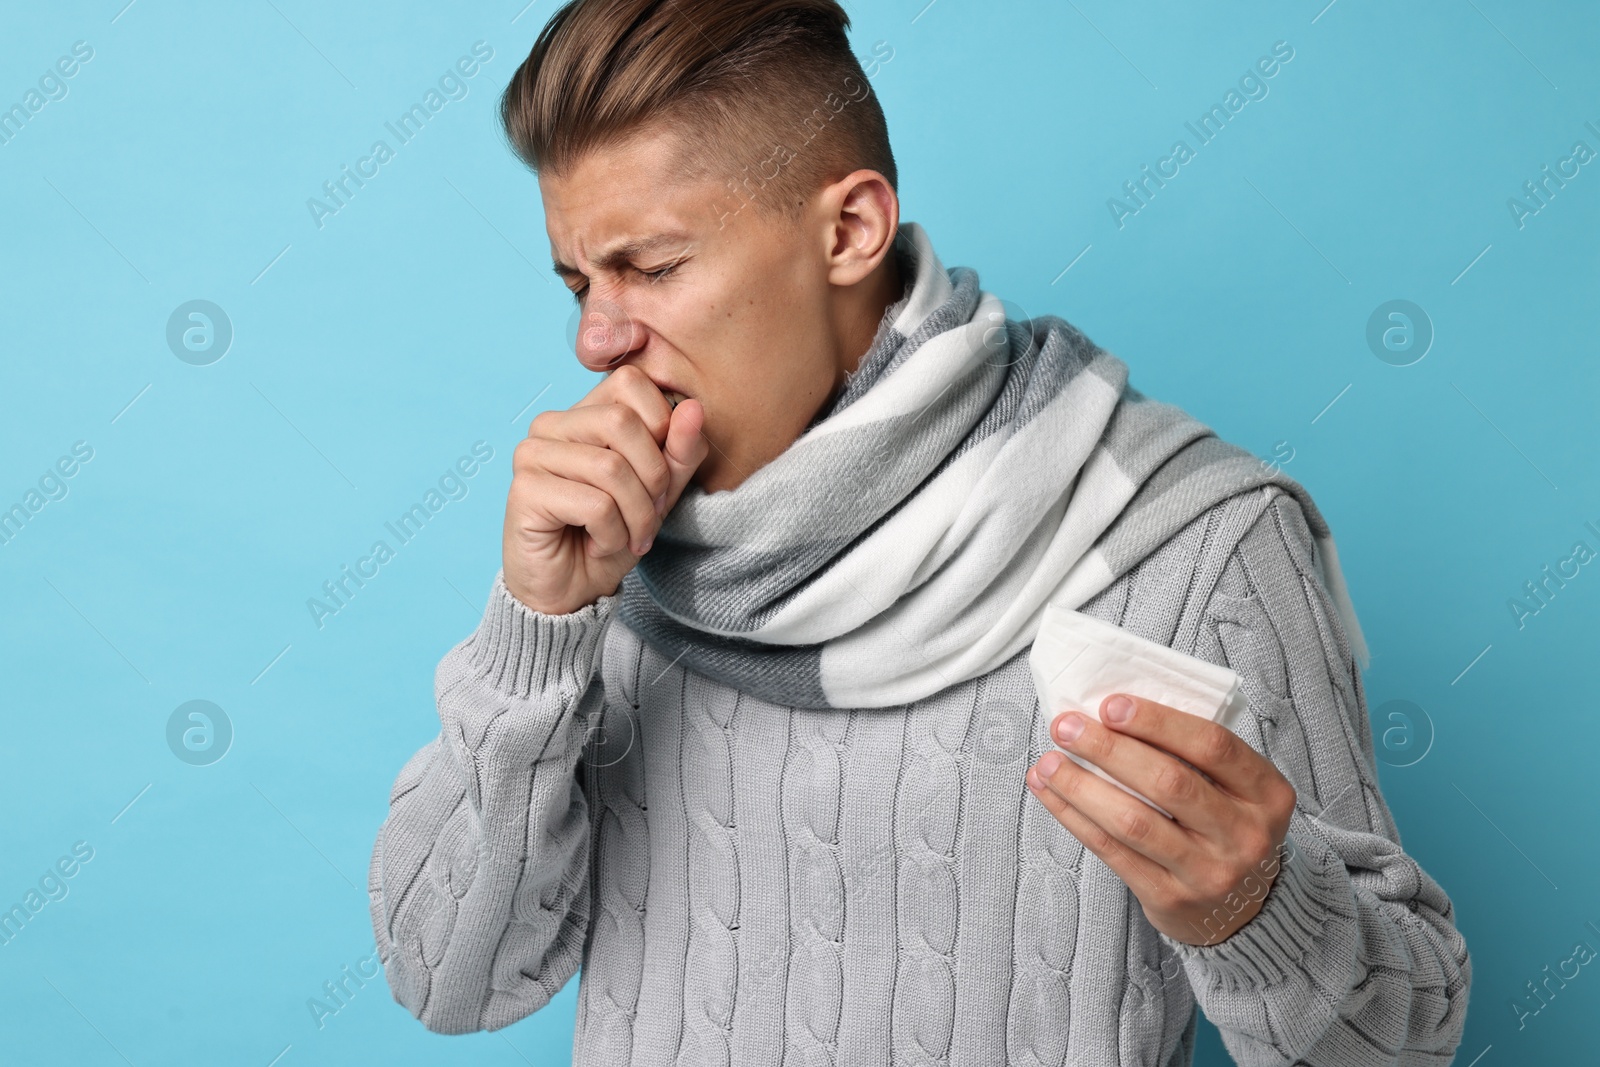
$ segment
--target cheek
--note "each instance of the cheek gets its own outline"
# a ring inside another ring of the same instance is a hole
[[[687,375],[698,388],[713,438],[719,424],[725,434],[752,428],[786,408],[814,401],[832,385],[832,373],[811,355],[825,350],[817,334],[819,318],[793,289],[790,270],[757,262],[744,264],[725,278],[719,277],[675,291],[659,309],[658,332],[689,368]]]

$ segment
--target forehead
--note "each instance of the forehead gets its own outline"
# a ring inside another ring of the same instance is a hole
[[[668,131],[637,134],[617,144],[592,149],[562,174],[540,173],[539,183],[553,256],[559,263],[581,265],[578,260],[593,260],[607,254],[644,253],[666,245],[667,235],[679,240],[704,228],[718,202],[716,184],[709,178],[684,173],[687,148],[678,136]]]

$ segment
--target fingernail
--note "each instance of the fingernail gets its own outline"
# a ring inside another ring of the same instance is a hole
[[[638,554],[641,555],[647,553],[653,544],[653,536],[650,540],[645,541]]]
[[[1075,712],[1062,716],[1057,725],[1056,730],[1057,736],[1061,743],[1066,744],[1076,740],[1083,730],[1086,723],[1085,717]]]
[[[665,510],[666,494],[664,491],[661,495],[655,498],[654,503],[656,512],[659,517],[663,515]]]
[[[1065,758],[1061,753],[1052,751],[1044,754],[1038,762],[1038,769],[1042,776],[1047,778],[1055,773]]]
[[[1135,704],[1127,697],[1119,694],[1110,698],[1102,709],[1102,716],[1105,720],[1115,723],[1123,723],[1132,717]]]

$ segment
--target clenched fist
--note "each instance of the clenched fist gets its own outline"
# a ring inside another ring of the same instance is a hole
[[[511,594],[531,609],[548,614],[568,614],[618,590],[622,579],[648,550],[663,521],[710,450],[702,431],[705,411],[697,399],[684,399],[674,408],[659,388],[637,367],[627,363],[611,373],[571,409],[540,412],[531,422],[528,437],[515,448],[503,533],[503,579]]]

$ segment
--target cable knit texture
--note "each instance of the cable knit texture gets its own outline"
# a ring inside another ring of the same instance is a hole
[[[615,619],[616,595],[565,616],[540,615],[512,599],[497,575],[480,628],[442,659],[435,688],[442,731],[400,770],[369,867],[371,918],[394,998],[434,1032],[498,1030],[540,1009],[581,969],[572,1062],[583,1067],[890,1065],[1176,1067],[1192,1062],[1197,1002],[1240,1065],[1407,1065],[1449,1063],[1464,1028],[1471,964],[1447,895],[1406,853],[1378,787],[1362,682],[1332,603],[1312,565],[1313,539],[1296,500],[1273,485],[1216,504],[1080,610],[1240,673],[1251,706],[1235,730],[1279,767],[1299,793],[1285,859],[1258,915],[1223,942],[1185,945],[1153,929],[1127,886],[1029,794],[1022,775],[1052,742],[1022,653],[990,672],[905,706],[864,709],[792,709],[723,686],[674,663]]]

